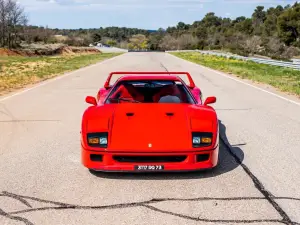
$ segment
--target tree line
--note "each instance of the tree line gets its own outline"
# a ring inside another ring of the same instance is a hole
[[[288,5],[284,7],[280,5],[265,10],[263,6],[257,6],[250,19],[243,16],[234,19],[217,17],[213,12],[207,13],[201,21],[196,21],[192,24],[186,24],[182,22],[178,23],[176,27],[167,27],[165,34],[157,33],[152,35],[151,40],[153,48],[168,49],[215,49],[228,50],[243,55],[259,54],[269,56],[273,58],[289,58],[299,54],[300,40],[300,2],[293,5]]]
[[[123,48],[136,49],[159,50],[204,49],[215,49],[228,50],[235,53],[243,55],[259,54],[268,56],[274,58],[290,58],[299,54],[300,42],[300,3],[296,2],[295,4],[291,5],[273,7],[266,9],[262,6],[257,6],[250,18],[243,16],[238,17],[234,19],[219,17],[212,12],[206,14],[202,20],[196,21],[192,24],[187,24],[180,22],[175,26],[166,29],[160,28],[154,31],[143,29],[120,27],[113,27],[86,29],[51,29],[43,27],[28,25],[28,21],[24,9],[13,0],[0,0],[0,46],[9,48],[18,47],[21,42],[32,43],[40,42],[43,43],[55,43],[59,42],[75,46],[86,46],[100,42],[106,44]]]
[[[16,1],[12,0],[0,0],[0,46],[15,47],[20,40],[19,38],[19,34],[23,32],[23,28],[24,28],[28,21],[26,16],[24,12],[24,8],[17,4]]]

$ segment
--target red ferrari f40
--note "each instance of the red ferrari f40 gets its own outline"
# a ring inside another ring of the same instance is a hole
[[[189,73],[185,72],[113,72],[108,77],[104,87],[99,90],[96,97],[86,96],[86,102],[92,105],[83,112],[81,128],[81,163],[90,170],[97,171],[141,172],[158,171],[190,171],[214,168],[218,164],[219,144],[219,128],[217,115],[215,111],[209,104],[216,102],[216,97],[207,97],[203,104],[202,99],[202,92],[195,84]],[[111,78],[115,75],[121,75],[114,84],[110,84]],[[188,81],[183,80],[179,75],[183,75]]]

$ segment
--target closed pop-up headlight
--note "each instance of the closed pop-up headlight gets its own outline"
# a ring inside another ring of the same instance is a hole
[[[87,136],[87,141],[89,146],[94,147],[98,147],[105,148],[107,147],[108,139],[108,133],[106,132],[101,132],[97,133],[88,133]]]
[[[209,132],[193,132],[192,135],[192,143],[193,147],[197,148],[202,147],[210,146],[212,143],[213,134]]]

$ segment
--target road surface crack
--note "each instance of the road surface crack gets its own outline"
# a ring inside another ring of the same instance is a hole
[[[265,188],[261,182],[259,180],[251,171],[245,164],[243,164],[241,159],[236,155],[231,146],[226,140],[227,140],[224,136],[220,134],[220,139],[224,144],[229,153],[232,155],[235,160],[243,169],[253,182],[255,187],[260,191],[265,198],[275,209],[280,215],[283,218],[282,221],[287,224],[293,224],[293,223],[290,218],[287,214],[279,205],[274,199],[274,195],[272,193],[265,189]]]
[[[160,62],[160,66],[167,72],[169,72],[167,68],[168,67],[165,67],[163,63]]]
[[[118,209],[139,207],[143,207],[153,211],[186,219],[196,221],[216,223],[262,223],[269,222],[285,224],[290,224],[299,225],[298,223],[290,221],[284,218],[282,220],[276,219],[265,219],[243,220],[216,220],[190,216],[160,209],[150,204],[153,204],[161,202],[174,201],[225,201],[260,200],[266,200],[266,197],[242,197],[220,198],[209,197],[189,198],[155,198],[150,200],[137,202],[116,204],[110,205],[90,206],[86,206],[78,205],[46,200],[34,197],[27,196],[14,194],[9,192],[3,191],[0,195],[14,199],[24,204],[28,209],[21,210],[9,212],[6,212],[0,209],[0,215],[12,220],[22,221],[27,225],[34,225],[34,223],[23,217],[14,215],[20,214],[24,214],[38,211],[57,210],[95,210],[114,209]],[[31,200],[36,202],[52,204],[54,206],[37,207],[33,207],[27,200]],[[274,202],[274,199],[285,199],[297,201],[300,201],[300,199],[296,198],[284,197],[270,197]]]
[[[24,222],[24,224],[29,225],[35,225],[32,222],[25,218],[17,216],[12,216],[11,214],[7,213],[0,208],[0,216],[3,216],[9,219],[21,222]]]

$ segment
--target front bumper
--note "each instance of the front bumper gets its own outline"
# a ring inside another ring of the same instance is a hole
[[[171,153],[173,152],[163,153],[151,153],[139,152],[129,153],[123,152],[95,151],[91,151],[82,147],[81,148],[81,159],[82,163],[86,168],[97,171],[116,172],[160,172],[183,171],[193,171],[205,169],[211,169],[215,167],[218,163],[219,146],[215,147],[217,148],[211,150],[205,151],[181,152]],[[163,166],[163,170],[138,170],[134,168],[142,165],[150,165],[151,169],[153,165],[153,167],[162,168],[159,166]],[[160,162],[157,161],[143,162],[137,160],[135,161],[131,158],[137,159],[137,157],[147,158],[148,157],[156,157],[160,158]],[[164,157],[167,159],[174,158],[184,158],[183,160],[163,161]],[[121,157],[120,156],[127,159],[131,159],[131,161],[121,160],[117,157]]]

